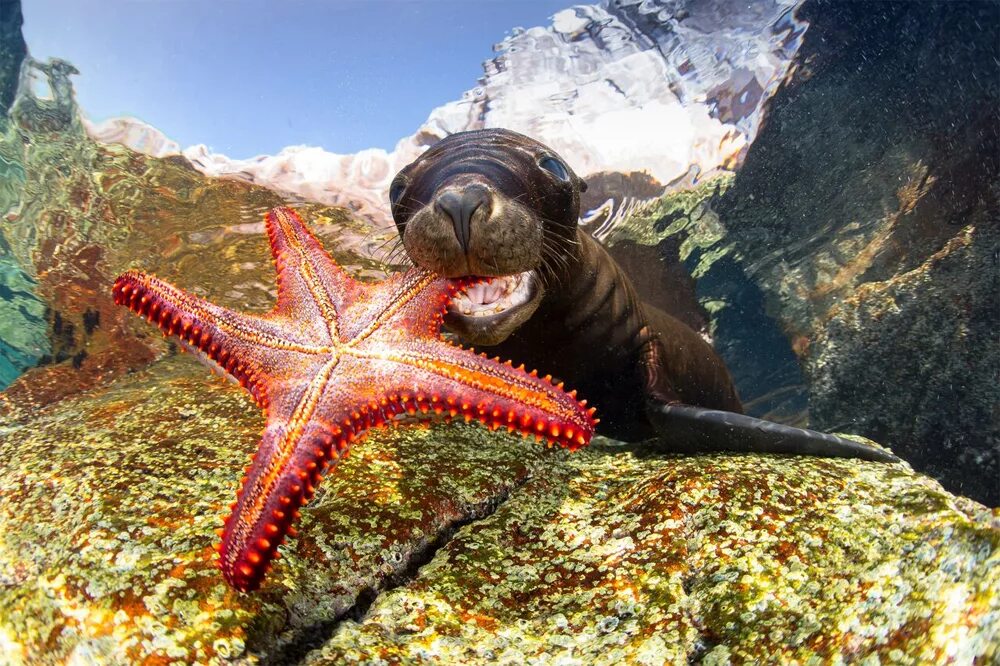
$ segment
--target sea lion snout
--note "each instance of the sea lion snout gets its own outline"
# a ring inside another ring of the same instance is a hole
[[[553,259],[572,253],[576,245],[575,237],[579,208],[579,193],[586,185],[554,151],[534,139],[508,130],[492,129],[455,133],[441,140],[398,173],[389,189],[392,213],[409,258],[416,264],[449,277],[468,275],[496,276],[511,275],[533,269],[544,269],[543,255]]]
[[[468,254],[470,242],[472,216],[478,213],[489,216],[491,208],[492,199],[487,188],[478,184],[472,184],[467,186],[447,189],[437,194],[434,203],[436,209],[451,218],[455,234],[464,252]]]
[[[408,219],[402,232],[403,244],[409,256],[416,264],[448,277],[471,275],[488,276],[507,276],[531,269],[539,264],[543,230],[535,215],[518,202],[509,200],[490,183],[481,179],[466,177],[457,181],[452,180],[435,189],[425,204]]]
[[[453,134],[441,140],[398,173],[389,189],[392,213],[408,257],[417,265],[447,277],[480,276],[495,278],[474,288],[453,302],[445,324],[465,339],[476,344],[498,344],[531,317],[544,295],[544,283],[560,279],[553,271],[568,268],[578,247],[576,239],[580,192],[586,185],[553,150],[526,136],[508,130],[488,129]]]

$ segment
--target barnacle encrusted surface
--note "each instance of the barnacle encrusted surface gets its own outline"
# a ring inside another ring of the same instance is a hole
[[[235,386],[205,381],[204,368],[190,358],[173,356],[109,386],[51,406],[33,416],[0,424],[0,662],[36,664],[105,661],[136,663],[295,661],[307,655],[308,663],[389,660],[589,662],[738,662],[764,655],[779,661],[880,658],[884,662],[990,661],[1000,655],[1000,513],[944,492],[937,483],[900,466],[836,460],[736,455],[667,457],[602,445],[570,455],[472,425],[409,427],[375,433],[355,449],[303,513],[303,528],[258,595],[237,594],[225,586],[212,561],[213,530],[228,505],[241,462],[255,447],[262,420]]]

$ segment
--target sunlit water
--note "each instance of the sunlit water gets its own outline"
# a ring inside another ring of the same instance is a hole
[[[992,507],[1000,503],[1000,134],[996,5],[841,5],[774,0],[761,2],[620,0],[566,8],[544,26],[512,30],[462,97],[427,111],[427,121],[389,151],[375,148],[346,156],[303,145],[249,159],[232,159],[200,145],[182,147],[158,129],[131,117],[92,122],[74,100],[72,63],[1,52],[11,95],[0,121],[0,388],[0,408],[13,422],[93,388],[100,389],[177,351],[113,304],[109,287],[119,271],[136,266],[236,310],[264,311],[275,302],[275,281],[261,221],[264,211],[281,204],[295,205],[338,262],[365,280],[406,266],[386,202],[394,174],[445,135],[471,129],[502,126],[535,137],[558,151],[588,183],[580,223],[626,269],[642,298],[677,316],[712,343],[730,368],[748,413],[768,419],[872,437],[949,490]],[[949,613],[961,616],[964,582],[946,590]]]
[[[793,1],[746,3],[718,2],[610,2],[565,9],[547,26],[513,30],[484,65],[484,76],[459,99],[429,111],[427,122],[389,152],[377,148],[343,156],[315,147],[291,147],[276,155],[237,161],[199,146],[181,147],[155,128],[130,117],[91,123],[72,100],[72,64],[25,61],[0,164],[4,177],[0,203],[6,212],[0,268],[0,382],[7,385],[30,366],[65,365],[83,373],[85,386],[115,375],[105,330],[93,323],[113,316],[96,301],[117,266],[141,264],[252,308],[266,308],[272,293],[261,236],[260,212],[281,201],[298,203],[328,222],[320,233],[336,242],[341,262],[372,278],[405,262],[387,211],[387,189],[394,174],[429,145],[452,132],[485,127],[507,127],[538,138],[557,150],[589,182],[581,224],[630,270],[643,297],[677,315],[710,339],[728,362],[750,413],[781,421],[816,425],[867,434],[911,449],[941,475],[949,466],[931,452],[941,437],[956,457],[991,474],[996,471],[995,417],[988,414],[992,394],[975,368],[965,389],[941,377],[933,404],[951,399],[964,404],[961,432],[950,437],[940,416],[913,417],[926,424],[899,430],[906,414],[927,409],[928,399],[914,397],[873,408],[871,389],[858,393],[851,349],[900,345],[899,336],[878,329],[886,306],[870,299],[901,298],[910,281],[966,230],[979,235],[996,196],[985,177],[994,162],[940,161],[934,142],[965,135],[941,122],[900,144],[899,120],[890,112],[869,141],[837,112],[843,105],[898,104],[890,80],[894,63],[878,30],[839,45],[833,39],[849,16],[826,11],[824,33],[802,54],[810,14]],[[971,51],[955,48],[950,71],[957,90],[976,102],[988,94],[989,64],[961,70]],[[986,323],[978,319],[989,286],[953,325],[968,338],[956,344],[982,344]],[[763,146],[754,147],[771,114],[771,99],[784,83],[788,110]],[[907,53],[928,54],[941,38],[914,24]],[[975,104],[961,119],[973,133],[989,128],[989,107]],[[918,81],[927,91],[946,91],[952,80],[926,81]],[[826,63],[826,79],[810,84],[814,62]],[[970,491],[996,499],[986,478]],[[918,388],[887,384],[885,390],[893,396]],[[865,106],[858,119],[893,110]],[[948,298],[942,289],[909,300]],[[860,74],[851,81],[845,68],[856,60]],[[132,158],[122,145],[150,158]],[[73,385],[73,371],[59,385]]]

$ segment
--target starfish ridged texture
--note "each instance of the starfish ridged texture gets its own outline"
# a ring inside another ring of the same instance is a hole
[[[336,264],[291,209],[279,208],[268,212],[265,222],[278,275],[278,299],[273,311],[260,315],[238,313],[203,300],[150,275],[132,271],[120,275],[113,288],[114,300],[155,323],[165,332],[197,348],[240,382],[266,413],[263,437],[222,531],[219,558],[223,576],[236,590],[249,591],[258,588],[285,535],[294,535],[292,524],[324,474],[365,430],[393,421],[398,413],[433,414],[479,420],[493,428],[505,427],[573,449],[588,444],[594,429],[593,411],[547,379],[455,345],[440,337],[443,314],[451,298],[473,282],[466,280],[448,280],[415,268],[374,284],[358,283]]]

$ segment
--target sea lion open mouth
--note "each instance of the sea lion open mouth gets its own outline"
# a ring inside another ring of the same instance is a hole
[[[478,345],[494,345],[504,340],[534,314],[544,293],[537,274],[533,269],[512,275],[491,277],[470,287],[451,302],[444,321],[448,328],[470,343]]]

